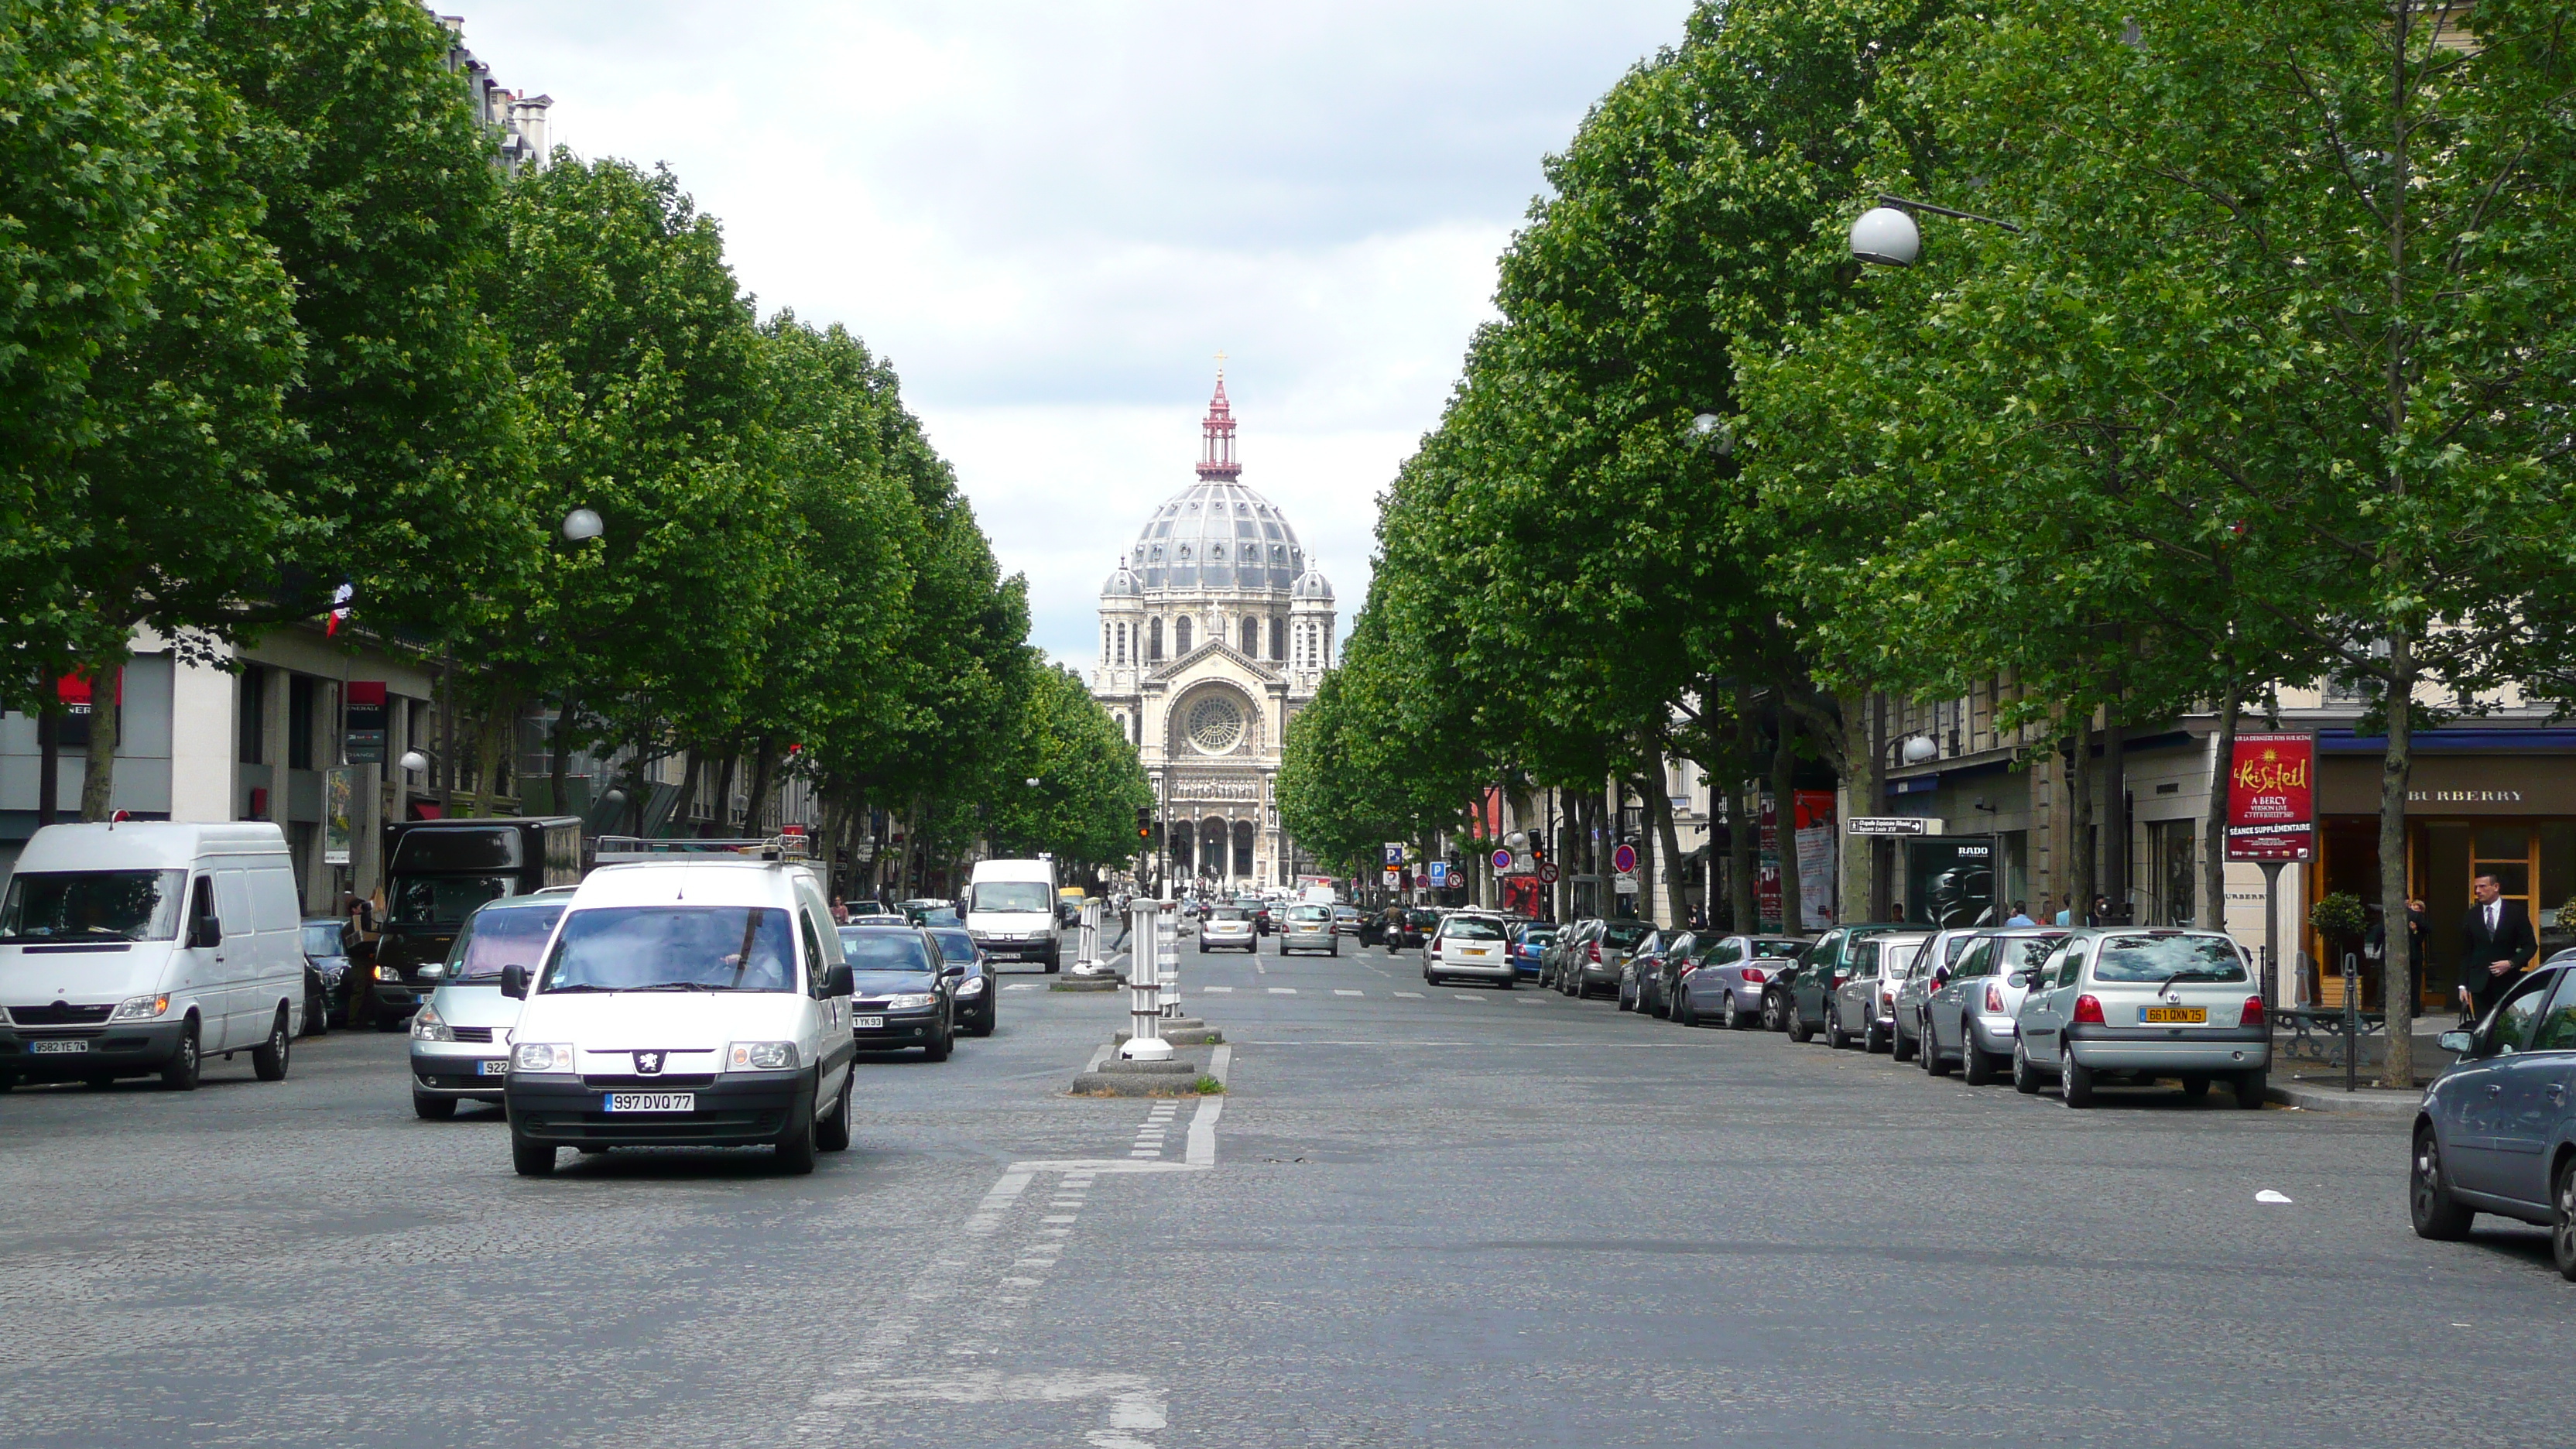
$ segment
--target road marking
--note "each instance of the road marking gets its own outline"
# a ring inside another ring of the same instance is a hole
[[[1006,991],[1024,991],[1037,989],[1033,984],[1025,983],[1013,983],[1005,985],[1002,989]]]
[[[1424,999],[1424,993],[1398,990],[1392,993],[1397,998],[1420,1000]]]
[[[1206,985],[1198,988],[1202,993],[1219,994],[1230,994],[1236,989],[1232,986]]]
[[[1297,988],[1287,988],[1274,987],[1267,988],[1268,994],[1291,995],[1298,994]]]
[[[1455,999],[1463,1001],[1477,1002],[1481,1003],[1487,1000],[1485,996],[1462,993],[1456,993]]]
[[[1333,994],[1337,996],[1356,997],[1364,997],[1364,991],[1353,989],[1334,989]]]

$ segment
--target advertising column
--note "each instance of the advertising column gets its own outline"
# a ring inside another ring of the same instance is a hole
[[[2310,862],[2314,856],[2315,739],[2308,733],[2244,733],[2235,738],[2228,779],[2225,851],[2227,861],[2252,861],[2262,868],[2265,881],[2265,963],[2263,992],[2267,1002],[2280,1000],[2284,966],[2279,946],[2278,878],[2285,862]]]

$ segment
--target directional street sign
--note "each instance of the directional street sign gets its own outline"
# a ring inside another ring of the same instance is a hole
[[[1943,833],[1940,821],[1923,817],[1890,817],[1856,816],[1846,820],[1846,834],[1854,836],[1919,836]]]

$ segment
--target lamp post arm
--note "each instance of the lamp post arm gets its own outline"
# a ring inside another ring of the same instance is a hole
[[[2015,234],[2022,234],[2023,229],[2017,225],[1994,218],[1901,197],[1881,192],[1876,199],[1880,205],[1933,214],[1951,218],[1978,222],[1997,227]]]

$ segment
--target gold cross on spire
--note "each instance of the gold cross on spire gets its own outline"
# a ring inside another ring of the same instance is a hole
[[[1229,356],[1222,349],[1214,354],[1219,375],[1222,376],[1223,368]]]

